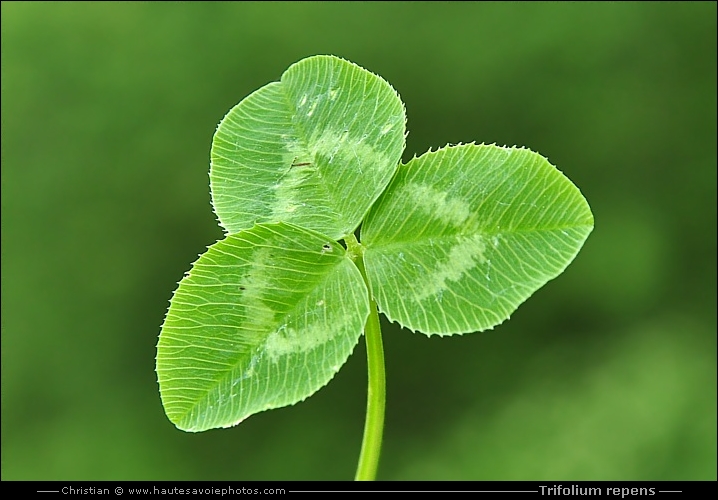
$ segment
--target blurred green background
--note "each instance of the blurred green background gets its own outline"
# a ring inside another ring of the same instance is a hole
[[[227,111],[249,93],[280,76],[291,63],[313,54],[338,54],[386,78],[406,102],[409,134],[405,159],[448,143],[479,142],[526,146],[545,155],[581,189],[594,211],[597,226],[573,264],[493,331],[451,338],[428,338],[387,324],[384,333],[388,383],[387,417],[379,479],[663,480],[716,478],[716,3],[30,3],[2,2],[2,479],[353,479],[363,428],[366,382],[364,340],[331,384],[301,404],[256,415],[235,428],[190,435],[176,430],[163,413],[154,371],[155,344],[173,289],[198,255],[222,235],[211,210],[208,183],[209,150],[215,127]]]

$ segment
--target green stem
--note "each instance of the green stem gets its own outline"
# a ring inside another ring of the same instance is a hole
[[[367,351],[368,380],[367,409],[363,440],[355,480],[375,480],[381,449],[384,421],[386,389],[383,346],[379,319],[376,303],[369,294],[370,312],[365,328],[365,339]],[[359,269],[368,289],[369,286],[363,260],[363,249],[354,236],[350,235],[345,241],[353,261]]]

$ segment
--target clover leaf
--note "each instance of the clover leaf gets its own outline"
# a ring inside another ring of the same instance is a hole
[[[384,362],[378,311],[402,326],[429,335],[461,334],[489,329],[506,320],[521,303],[570,264],[593,229],[593,214],[578,188],[542,156],[524,148],[469,144],[445,147],[400,164],[405,145],[405,110],[399,96],[385,80],[354,64],[334,56],[313,56],[293,64],[278,81],[260,88],[236,105],[219,124],[212,143],[210,177],[213,207],[226,234],[195,262],[173,295],[158,341],[156,365],[162,402],[169,419],[181,430],[194,432],[235,425],[255,413],[300,402],[327,384],[348,358],[362,333],[366,335],[369,376],[368,415],[356,479],[374,479],[377,468],[384,420]],[[361,242],[354,234],[360,225]]]

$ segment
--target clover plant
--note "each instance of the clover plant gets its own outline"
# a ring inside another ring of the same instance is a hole
[[[221,121],[212,141],[210,180],[213,207],[226,235],[199,257],[175,291],[158,341],[156,365],[162,402],[168,418],[181,430],[192,432],[237,425],[252,414],[302,401],[329,382],[352,352],[363,332],[366,338],[369,386],[365,431],[356,479],[375,478],[383,427],[385,396],[384,360],[378,312],[411,331],[444,336],[487,330],[502,322],[537,289],[561,273],[574,258],[593,228],[593,216],[581,192],[543,156],[524,148],[469,144],[448,146],[401,163],[406,134],[405,108],[396,91],[383,79],[354,64],[334,56],[312,56],[290,66],[278,82],[269,83],[242,100]]]

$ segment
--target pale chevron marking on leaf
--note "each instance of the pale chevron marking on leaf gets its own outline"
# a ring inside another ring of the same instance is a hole
[[[264,347],[264,351],[269,357],[272,362],[277,362],[284,356],[312,351],[334,339],[336,331],[343,331],[350,326],[353,318],[351,314],[345,313],[341,315],[333,314],[323,319],[322,323],[304,324],[299,328],[285,324],[281,325],[267,337]],[[325,314],[325,307],[320,310]],[[326,325],[333,325],[328,329]]]
[[[414,200],[425,215],[446,224],[451,224],[452,226],[459,227],[468,219],[471,214],[470,205],[461,199],[453,197],[449,197],[447,192],[436,189],[428,185],[415,183],[409,183],[402,187],[398,194],[400,198]]]
[[[270,207],[273,219],[280,220],[289,214],[306,205],[308,188],[318,189],[329,199],[335,200],[331,205],[338,206],[335,186],[327,183],[322,173],[322,169],[338,168],[342,170],[340,177],[348,177],[355,176],[356,182],[347,184],[353,185],[361,179],[363,184],[367,182],[366,174],[377,176],[377,183],[386,175],[384,171],[367,168],[376,165],[387,165],[392,161],[385,155],[378,151],[370,144],[363,142],[366,137],[352,138],[347,131],[337,132],[326,128],[322,133],[309,139],[307,147],[300,145],[298,141],[287,141],[287,163],[292,165],[274,186],[274,200]],[[345,195],[351,197],[351,192],[346,192]],[[357,173],[365,176],[360,178]]]
[[[287,172],[274,187],[274,201],[270,206],[272,220],[281,220],[288,214],[294,212],[300,207],[306,205],[306,199],[306,195],[301,191],[306,189],[308,184],[310,184],[316,172],[316,168],[313,164],[312,166],[290,167]]]
[[[250,268],[244,278],[241,282],[247,284],[243,286],[242,299],[246,300],[245,307],[252,310],[252,314],[247,319],[246,323],[242,325],[246,330],[253,331],[264,331],[275,322],[275,315],[271,308],[264,302],[264,294],[266,290],[266,272],[267,262],[269,258],[270,248],[263,247],[254,252],[250,264]]]
[[[373,165],[385,165],[390,164],[392,160],[382,153],[376,150],[371,144],[364,142],[368,136],[363,135],[357,139],[347,132],[338,132],[334,130],[325,129],[322,133],[310,139],[309,144],[312,151],[319,157],[327,158],[329,164],[350,165],[356,167],[356,173],[362,174],[364,169]],[[371,169],[368,173],[385,175],[383,171],[375,172]]]
[[[441,293],[448,288],[447,280],[455,282],[461,279],[467,272],[485,261],[484,252],[486,247],[482,235],[475,235],[467,237],[460,238],[458,243],[452,247],[447,258],[438,263],[437,267],[425,278],[424,284],[421,289],[416,292],[416,299],[420,301]]]

